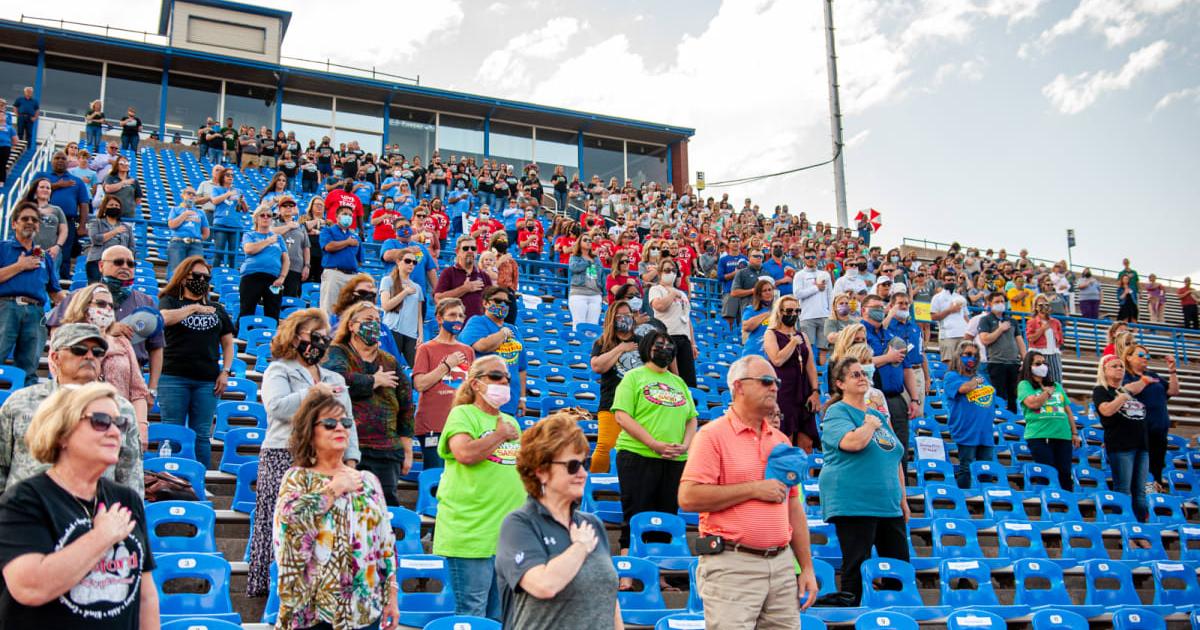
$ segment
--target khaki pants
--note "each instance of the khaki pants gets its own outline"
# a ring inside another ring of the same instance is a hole
[[[697,571],[698,587],[703,600],[706,626],[709,630],[780,629],[799,630],[799,608],[798,591],[792,553],[789,549],[772,558],[764,558],[744,553],[729,551],[720,554],[700,556]]]
[[[940,361],[947,364],[953,357],[958,345],[964,338],[960,337],[944,338],[939,335],[938,344],[940,355]]]
[[[319,296],[319,303],[321,310],[327,313],[332,313],[332,308],[337,300],[339,293],[352,276],[334,269],[326,269],[322,272]]]

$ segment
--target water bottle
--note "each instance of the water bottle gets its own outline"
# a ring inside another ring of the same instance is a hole
[[[172,456],[172,449],[169,441],[165,440],[161,444],[158,453],[159,457],[168,458]]]

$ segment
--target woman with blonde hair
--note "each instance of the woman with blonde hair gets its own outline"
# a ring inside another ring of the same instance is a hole
[[[438,444],[438,451],[445,468],[439,487],[433,553],[446,557],[455,601],[455,614],[501,619],[501,602],[495,567],[495,555],[501,522],[507,514],[520,506],[526,496],[516,465],[520,449],[520,428],[514,418],[500,411],[510,397],[509,372],[503,359],[496,354],[476,358],[456,394]]]
[[[106,383],[92,383],[72,388],[60,388],[42,403],[34,414],[24,437],[31,456],[51,467],[8,488],[0,500],[0,522],[6,526],[2,552],[5,599],[0,624],[14,628],[94,627],[98,618],[104,618],[103,627],[117,629],[158,628],[159,614],[157,590],[151,574],[156,565],[148,540],[142,497],[137,492],[102,476],[118,462],[123,441],[122,434],[131,419],[120,415],[116,390]],[[95,597],[97,584],[105,584],[101,597]]]
[[[1108,341],[1102,353],[1104,355],[1115,354],[1120,357],[1120,353],[1116,351],[1116,340],[1122,334],[1128,332],[1128,323],[1123,321],[1114,321],[1109,327],[1106,333],[1106,337]]]
[[[820,407],[820,395],[815,363],[810,340],[796,327],[801,309],[799,299],[790,295],[785,295],[775,300],[770,315],[766,333],[763,339],[763,350],[766,357],[775,369],[776,377],[780,379],[777,396],[783,417],[780,429],[793,444],[811,453],[814,444],[819,438],[814,414]]]
[[[830,348],[834,345],[839,332],[854,323],[853,312],[851,305],[851,295],[842,292],[834,297],[831,305],[830,316],[825,319],[822,332],[825,336]],[[827,359],[823,359],[826,364],[832,363]]]
[[[1145,420],[1148,442],[1147,448],[1148,452],[1149,481],[1157,484],[1161,493],[1167,486],[1162,476],[1166,463],[1166,455],[1171,421],[1168,406],[1169,398],[1180,395],[1180,385],[1174,356],[1167,352],[1164,357],[1169,373],[1165,379],[1158,372],[1149,369],[1150,353],[1146,347],[1133,343],[1124,349],[1120,355],[1125,367],[1124,386],[1145,408]]]
[[[108,346],[108,351],[100,361],[102,381],[114,386],[119,394],[130,401],[135,411],[143,449],[148,445],[148,412],[151,404],[150,393],[141,371],[130,339],[123,335],[112,335],[110,330],[115,320],[115,304],[109,288],[102,284],[91,284],[75,292],[67,306],[60,324],[75,323],[91,323],[104,333]]]
[[[1062,375],[1061,348],[1064,342],[1061,322],[1051,316],[1052,307],[1050,295],[1043,293],[1033,297],[1033,316],[1026,321],[1026,335],[1029,350],[1042,354],[1046,359],[1052,381],[1061,383]]]
[[[1126,368],[1120,356],[1106,355],[1100,358],[1097,365],[1095,386],[1092,392],[1092,401],[1104,431],[1103,436],[1105,452],[1112,471],[1114,491],[1130,495],[1137,521],[1146,522],[1149,513],[1146,491],[1146,483],[1149,477],[1148,433],[1146,419],[1146,407],[1124,383]]]

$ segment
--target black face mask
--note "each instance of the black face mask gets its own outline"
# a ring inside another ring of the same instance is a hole
[[[503,254],[507,253],[509,245],[508,241],[498,241],[493,244],[493,247],[498,253]]]
[[[798,314],[785,314],[780,317],[781,323],[786,326],[791,327],[795,326],[798,320]]]
[[[104,213],[105,217],[112,218],[120,218],[122,214],[122,210],[119,206],[115,208],[107,208]]]
[[[676,354],[676,349],[674,345],[667,346],[653,349],[650,358],[653,363],[659,367],[664,369],[668,368],[675,358]]]
[[[772,255],[777,258],[782,257],[783,253],[783,248],[781,247],[774,247],[772,250]]]
[[[188,277],[183,284],[186,289],[193,294],[204,296],[208,294],[210,286],[209,281]]]
[[[866,263],[860,263],[856,265],[858,271],[861,272],[865,272],[867,268],[867,267]]]
[[[943,285],[946,291],[950,292],[954,292],[957,287],[956,283],[947,281]]]
[[[307,365],[316,365],[323,359],[331,342],[330,338],[317,333],[313,333],[310,340],[299,340],[296,347],[300,356],[300,360]]]

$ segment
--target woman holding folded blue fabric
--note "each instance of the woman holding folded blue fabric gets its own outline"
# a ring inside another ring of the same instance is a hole
[[[955,478],[960,488],[969,488],[971,484],[971,464],[976,461],[992,461],[994,456],[994,439],[993,435],[995,390],[979,369],[979,350],[974,341],[960,341],[955,353],[948,363],[944,383],[949,414],[948,423],[951,436],[958,450],[958,463],[955,470]]]

